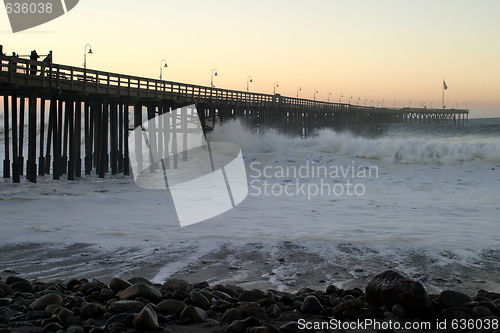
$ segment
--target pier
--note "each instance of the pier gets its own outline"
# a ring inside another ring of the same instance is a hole
[[[5,158],[3,162],[3,177],[18,182],[23,174],[30,182],[36,182],[38,176],[52,173],[55,180],[66,174],[69,181],[94,172],[102,178],[107,174],[130,174],[128,138],[128,132],[154,117],[191,104],[196,105],[202,128],[206,131],[227,120],[238,118],[251,129],[261,132],[271,129],[290,135],[302,137],[314,136],[322,129],[347,130],[358,133],[372,129],[382,124],[403,122],[416,123],[439,123],[456,124],[468,122],[469,109],[385,108],[365,107],[341,103],[331,103],[284,96],[222,89],[119,74],[26,59],[0,54],[0,95],[3,101],[4,115]],[[187,114],[174,115],[181,121],[180,130],[187,129],[182,123],[187,121]],[[25,135],[28,139],[28,152],[24,151]],[[147,109],[147,119],[143,119],[143,108]],[[25,134],[25,117],[29,128]],[[48,115],[48,126],[44,125]]]

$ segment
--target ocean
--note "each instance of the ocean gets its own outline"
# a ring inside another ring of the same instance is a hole
[[[129,277],[140,275],[159,283],[169,276],[181,277],[191,282],[207,282],[294,291],[302,287],[324,288],[329,284],[345,287],[362,287],[375,275],[387,269],[396,269],[423,283],[430,292],[452,289],[475,293],[479,289],[500,292],[500,225],[498,218],[500,211],[500,119],[470,119],[468,124],[386,124],[375,133],[359,136],[326,130],[309,139],[293,138],[271,131],[255,134],[235,120],[216,127],[208,136],[208,141],[223,141],[237,143],[242,149],[248,179],[249,195],[240,205],[214,218],[181,229],[169,192],[165,190],[146,190],[135,185],[132,176],[107,176],[104,180],[91,175],[75,181],[52,181],[51,176],[40,177],[37,183],[12,184],[10,180],[0,180],[0,269],[14,271],[31,278],[64,280],[73,277],[91,277],[107,280],[114,276]],[[0,143],[0,158],[4,160],[3,128]]]

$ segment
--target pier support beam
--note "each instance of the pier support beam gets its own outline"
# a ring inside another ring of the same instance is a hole
[[[10,178],[10,162],[9,155],[10,157],[9,146],[9,105],[8,101],[9,97],[6,95],[3,96],[4,108],[4,133],[5,153],[5,157],[3,163],[3,178]]]
[[[75,177],[80,179],[82,171],[81,146],[81,130],[82,126],[81,122],[82,118],[82,102],[78,99],[75,104],[75,129],[74,133],[75,151],[74,161],[75,165]]]
[[[20,183],[21,169],[21,164],[19,163],[18,146],[18,121],[17,114],[18,110],[17,103],[17,95],[13,94],[11,98],[12,124],[12,153],[13,157],[12,170],[13,183]]]
[[[29,98],[29,122],[28,145],[28,160],[27,175],[30,182],[36,183],[37,179],[36,148],[36,142],[37,130],[36,121],[37,101],[37,97],[35,92],[31,92]]]
[[[41,176],[45,175],[45,166],[44,147],[45,125],[45,119],[46,103],[45,99],[42,98],[40,102],[40,133],[39,146],[40,151],[39,155],[38,164],[39,170],[38,175]]]

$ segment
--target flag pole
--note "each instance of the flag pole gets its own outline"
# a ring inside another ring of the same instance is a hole
[[[444,110],[445,106],[444,103],[444,99],[445,83],[444,78],[443,78],[442,93],[442,107]]]

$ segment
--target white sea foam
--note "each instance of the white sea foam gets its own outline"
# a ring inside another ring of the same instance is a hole
[[[337,133],[330,130],[320,131],[316,137],[304,139],[287,137],[272,131],[262,134],[252,133],[243,126],[239,120],[234,120],[217,127],[209,136],[211,140],[216,141],[224,139],[238,144],[245,153],[317,152],[379,160],[387,164],[430,164],[455,165],[467,161],[478,159],[493,163],[500,163],[500,140],[481,143],[470,143],[466,141],[461,141],[454,143],[417,138],[389,138],[383,137],[372,139],[356,137],[349,133]]]

